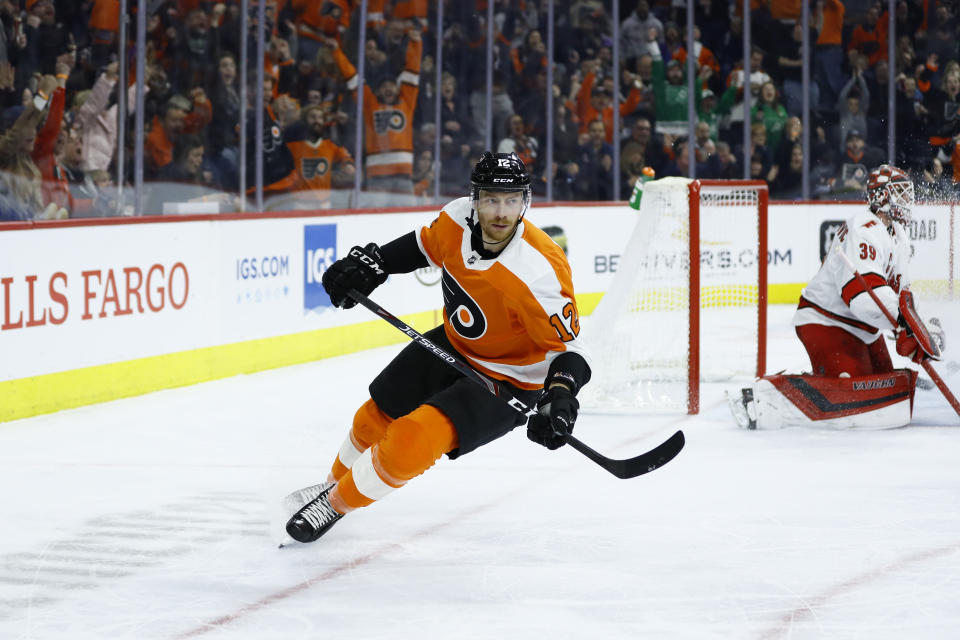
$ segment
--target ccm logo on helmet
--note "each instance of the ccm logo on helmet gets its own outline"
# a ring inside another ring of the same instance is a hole
[[[493,182],[498,183],[509,182],[513,182],[513,178],[494,178]]]

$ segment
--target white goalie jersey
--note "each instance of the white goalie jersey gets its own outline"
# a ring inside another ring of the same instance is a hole
[[[904,227],[898,222],[892,222],[888,227],[870,211],[864,210],[847,220],[835,236],[819,270],[803,291],[793,325],[817,324],[839,327],[849,332],[867,344],[872,343],[881,336],[881,331],[892,328],[890,323],[850,268],[851,263],[861,275],[893,317],[897,317],[899,290],[909,286],[907,271],[911,249]]]

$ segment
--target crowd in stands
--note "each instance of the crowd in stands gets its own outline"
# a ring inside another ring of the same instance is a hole
[[[742,2],[696,0],[693,36],[696,74],[692,98],[687,88],[686,3],[667,0],[621,0],[621,15],[611,16],[611,3],[598,0],[554,0],[554,51],[547,51],[547,0],[444,0],[443,28],[437,29],[437,0],[367,0],[365,14],[356,0],[266,0],[263,84],[259,86],[256,59],[257,2],[249,2],[248,33],[241,33],[240,1],[154,0],[147,2],[143,149],[135,146],[136,20],[128,21],[126,122],[118,121],[120,0],[0,0],[0,220],[130,214],[114,183],[132,184],[138,153],[147,183],[174,183],[179,194],[252,191],[258,161],[262,163],[263,193],[291,209],[359,205],[349,199],[358,178],[369,207],[463,195],[470,168],[485,149],[489,126],[493,149],[517,152],[535,177],[535,194],[544,195],[549,181],[554,200],[625,200],[644,166],[652,167],[658,176],[687,175],[692,161],[698,177],[739,179],[748,174],[769,183],[773,200],[797,200],[803,193],[801,1],[751,0],[750,78],[744,75]],[[888,160],[910,171],[923,198],[952,199],[960,173],[960,0],[896,0],[895,58],[889,61],[887,0],[813,0],[811,6],[809,193],[815,199],[857,199],[869,169]],[[889,65],[895,70],[896,158],[887,158]],[[487,1],[494,12],[492,93],[486,85]],[[255,154],[257,92],[264,96],[262,155]],[[240,153],[241,82],[247,91],[246,149]],[[546,163],[548,94],[553,103],[552,163]],[[363,147],[356,161],[356,113],[361,86]],[[614,83],[613,21],[619,24],[619,79]],[[693,99],[697,116],[694,139],[688,139],[688,102]],[[143,213],[160,213],[160,202],[148,201]],[[239,66],[245,37],[250,68]],[[436,39],[443,43],[439,87]],[[751,148],[743,149],[743,127],[750,127]],[[553,66],[553,86],[547,91],[548,64]],[[362,31],[363,83],[359,76]]]

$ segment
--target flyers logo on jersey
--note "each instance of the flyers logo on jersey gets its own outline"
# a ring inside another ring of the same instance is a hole
[[[401,131],[405,128],[407,120],[406,116],[402,111],[395,109],[382,109],[374,112],[373,117],[374,129],[377,134],[384,134],[390,131]]]
[[[329,161],[325,158],[303,158],[301,165],[301,173],[304,179],[309,180],[319,175],[320,176],[325,175],[329,169]]]
[[[450,324],[457,333],[464,338],[473,340],[481,338],[486,332],[487,326],[487,321],[480,307],[449,273],[444,269],[441,279],[445,311]]]

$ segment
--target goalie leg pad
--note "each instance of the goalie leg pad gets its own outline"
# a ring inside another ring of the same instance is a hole
[[[916,373],[905,368],[888,373],[865,376],[833,378],[805,375],[774,375],[758,379],[754,386],[754,394],[757,428],[770,429],[791,426],[809,426],[832,429],[883,429],[904,426],[910,423]]]

